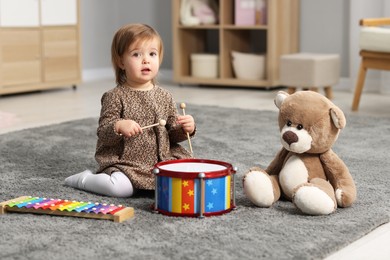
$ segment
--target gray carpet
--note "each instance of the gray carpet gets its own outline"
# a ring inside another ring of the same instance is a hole
[[[91,118],[0,135],[0,202],[24,195],[121,204],[135,207],[135,217],[123,223],[115,223],[111,221],[42,215],[10,213],[0,216],[0,259],[226,259],[321,259],[356,240],[390,219],[390,173],[390,162],[388,152],[390,129],[390,119],[366,117],[347,115],[347,125],[334,148],[337,154],[346,162],[357,184],[358,200],[351,208],[341,209],[329,216],[314,217],[302,215],[288,202],[279,202],[270,209],[254,208],[244,197],[241,184],[243,173],[252,166],[266,167],[280,147],[278,134],[276,113],[202,106],[187,105],[187,112],[195,117],[198,128],[197,137],[192,141],[196,158],[223,160],[239,167],[237,182],[237,210],[221,216],[202,219],[169,217],[151,212],[150,206],[153,202],[153,193],[144,192],[131,199],[109,198],[88,193],[63,186],[63,178],[87,168],[95,169],[94,153],[96,138],[97,119]]]

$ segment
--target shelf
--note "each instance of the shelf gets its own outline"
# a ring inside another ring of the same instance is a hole
[[[180,29],[191,30],[202,30],[213,29],[217,30],[221,28],[220,27],[219,25],[202,25],[190,26],[186,26],[180,25],[176,28]]]
[[[239,26],[231,24],[226,24],[228,25],[206,25],[186,26],[180,25],[176,28],[178,29],[193,30],[204,30],[213,29],[218,30],[223,29],[242,30],[264,30],[268,29],[268,26],[266,25],[245,25]]]
[[[266,25],[244,25],[238,25],[240,26],[234,25],[224,25],[223,24],[222,29],[239,30],[267,30],[268,28],[268,26]]]
[[[266,14],[266,24],[242,25],[235,25],[234,9],[235,7],[235,0],[217,0],[219,8],[217,13],[219,18],[218,24],[207,25],[185,26],[180,23],[180,8],[181,0],[172,0],[173,16],[172,20],[173,36],[173,67],[174,81],[180,84],[190,84],[252,87],[261,88],[270,88],[279,86],[279,60],[281,55],[291,53],[298,52],[299,23],[298,18],[299,0],[265,0],[267,13]],[[264,66],[265,70],[264,79],[246,80],[236,78],[232,63],[232,51],[255,54],[262,54],[266,57]],[[219,57],[218,66],[218,76],[214,78],[191,77],[191,60],[190,58],[193,53],[217,54]]]
[[[239,87],[241,86],[259,88],[269,88],[267,87],[269,83],[265,80],[245,80],[234,78],[205,78],[186,76],[181,77],[179,84],[183,84],[206,85],[217,85],[224,86]]]

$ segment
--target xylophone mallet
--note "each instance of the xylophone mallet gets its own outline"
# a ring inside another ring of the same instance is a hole
[[[166,121],[162,119],[160,120],[159,121],[159,122],[154,124],[142,127],[141,128],[141,129],[145,129],[157,126],[161,125],[159,126],[164,126],[166,125]]]
[[[191,154],[193,155],[193,151],[191,142],[189,133],[187,132],[186,131],[189,146]],[[185,113],[186,104],[185,103],[181,103],[180,106],[181,110],[182,108],[183,115],[187,115]]]

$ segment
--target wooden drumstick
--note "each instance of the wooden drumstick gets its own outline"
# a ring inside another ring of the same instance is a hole
[[[190,136],[188,132],[186,132],[189,146],[191,154],[193,155],[193,151],[191,141]],[[180,106],[181,110],[182,108],[183,115],[187,115],[185,113],[186,104],[185,103],[181,103]]]
[[[160,126],[158,125],[163,126],[167,125],[166,124],[166,121],[162,119],[160,120],[159,121],[159,122],[154,124],[142,127],[141,128],[141,129],[145,129],[150,128],[156,126]]]

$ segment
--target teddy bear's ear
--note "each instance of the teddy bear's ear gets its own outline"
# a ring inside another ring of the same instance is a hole
[[[346,123],[346,119],[344,114],[340,108],[336,107],[332,107],[330,110],[330,115],[334,124],[338,129],[342,129],[345,127]]]
[[[281,106],[284,101],[289,95],[288,93],[283,91],[279,91],[276,96],[274,100],[275,105],[280,109]]]

